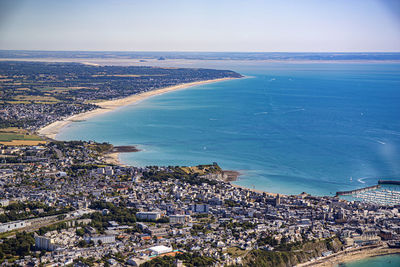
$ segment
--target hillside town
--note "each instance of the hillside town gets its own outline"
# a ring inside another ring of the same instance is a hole
[[[54,141],[38,146],[2,146],[0,160],[0,233],[2,240],[0,247],[0,259],[3,265],[34,266],[190,266],[290,266],[312,262],[340,253],[367,248],[386,248],[400,243],[400,214],[397,206],[380,206],[358,202],[350,202],[334,197],[317,197],[305,193],[293,196],[263,193],[237,187],[227,181],[227,175],[216,163],[194,167],[126,167],[109,164],[105,161],[107,155],[113,148],[111,144],[79,141],[63,142]]]

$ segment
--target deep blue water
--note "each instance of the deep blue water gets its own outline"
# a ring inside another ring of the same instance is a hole
[[[304,191],[318,195],[333,194],[337,191],[351,189],[376,184],[378,178],[400,178],[400,64],[306,63],[237,63],[233,62],[215,63],[210,67],[232,69],[248,76],[248,78],[199,86],[150,98],[137,104],[95,117],[86,121],[73,123],[62,131],[57,138],[64,140],[79,139],[86,140],[107,141],[117,145],[137,145],[143,152],[120,155],[123,162],[135,165],[193,165],[217,162],[225,169],[241,170],[243,174],[236,183],[247,187],[288,194],[297,194]]]

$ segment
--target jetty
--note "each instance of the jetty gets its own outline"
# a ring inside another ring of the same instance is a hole
[[[377,185],[371,186],[357,189],[348,191],[340,191],[336,192],[336,196],[340,196],[353,195],[359,193],[360,193],[377,189],[381,187],[379,184]]]

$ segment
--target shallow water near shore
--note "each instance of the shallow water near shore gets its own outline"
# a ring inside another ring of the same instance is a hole
[[[222,168],[241,171],[243,175],[235,183],[250,188],[287,194],[297,194],[303,191],[318,195],[332,195],[337,191],[348,190],[376,184],[378,179],[400,179],[400,64],[310,63],[250,63],[246,65],[239,65],[233,62],[222,62],[209,65],[202,63],[201,67],[231,69],[248,76],[248,78],[203,85],[152,97],[135,104],[79,122],[74,122],[61,131],[56,138],[62,140],[92,140],[109,142],[115,145],[137,145],[141,152],[123,154],[119,157],[123,163],[140,166],[153,165],[195,165],[217,162]]]
[[[393,255],[389,255],[372,257],[365,259],[360,260],[347,263],[343,263],[336,266],[337,267],[396,267],[400,266],[400,256],[399,254],[395,254]]]

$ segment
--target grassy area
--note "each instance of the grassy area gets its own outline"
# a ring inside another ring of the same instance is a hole
[[[57,87],[57,86],[55,87],[35,87],[35,89],[43,92],[52,93],[64,93],[69,91],[82,90],[82,89],[89,90],[97,90],[97,88],[82,86],[63,87]]]
[[[3,142],[8,142],[14,140],[38,140],[37,137],[33,136],[26,136],[22,134],[6,133],[0,133],[0,141]]]
[[[30,134],[27,130],[15,128],[6,128],[4,129],[0,129],[0,144],[9,145],[37,145],[46,142],[39,136],[34,134]]]
[[[22,95],[18,95],[14,97],[14,100],[19,101],[28,101],[37,103],[40,102],[46,102],[55,103],[59,102],[59,100],[51,96],[40,96]]]
[[[227,249],[226,252],[230,255],[236,258],[237,257],[243,256],[246,252],[246,250],[243,250],[237,247],[231,247]]]
[[[24,134],[28,132],[24,129],[15,127],[8,127],[10,128],[6,128],[0,129],[0,133],[10,133],[8,132],[19,134],[17,133],[21,134]]]
[[[197,165],[199,166],[187,167],[180,167],[185,173],[190,174],[196,174],[203,175],[207,173],[213,173],[217,172],[221,170],[219,166],[213,165]]]

